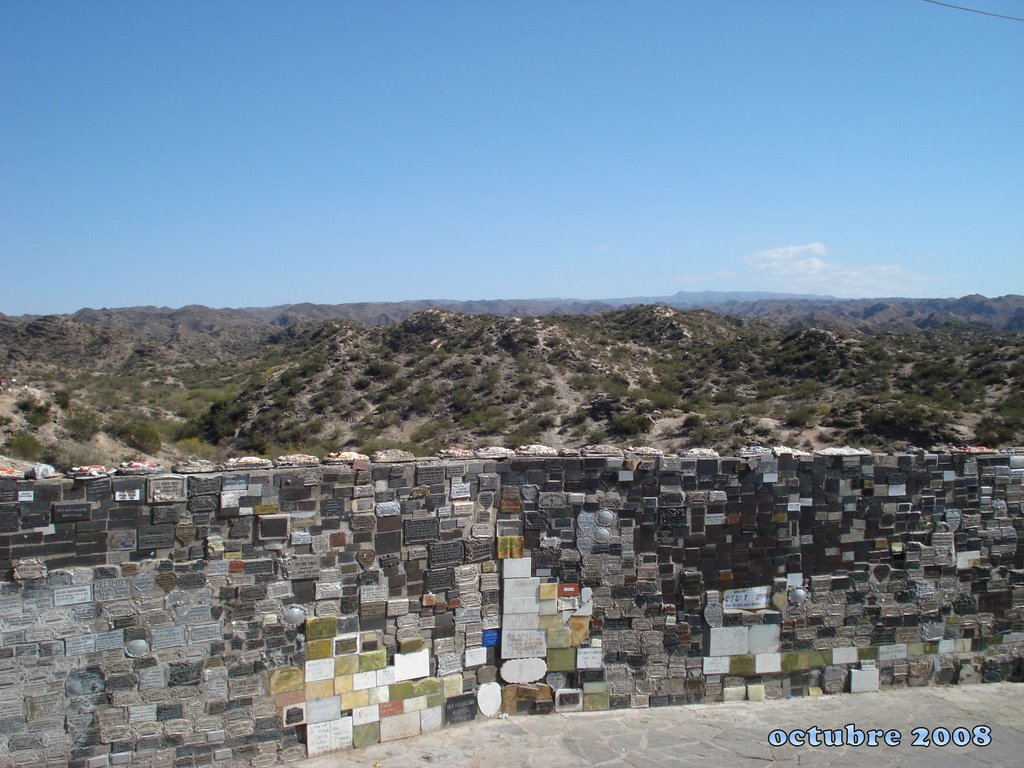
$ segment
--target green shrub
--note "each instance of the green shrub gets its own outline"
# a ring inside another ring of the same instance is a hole
[[[31,395],[28,395],[17,400],[15,404],[17,409],[23,413],[27,421],[31,426],[38,427],[42,426],[49,421],[51,407],[49,403],[41,402]]]
[[[816,413],[814,406],[808,405],[801,405],[792,409],[786,414],[785,421],[786,425],[794,427],[806,427],[811,423]]]
[[[633,437],[642,435],[649,431],[653,425],[653,420],[649,415],[632,412],[615,414],[611,420],[611,429],[612,433],[626,437]]]
[[[393,363],[379,360],[373,360],[365,367],[365,375],[372,378],[387,380],[395,376],[399,369],[399,366]]]
[[[30,461],[37,460],[42,451],[42,445],[38,439],[30,433],[22,431],[13,435],[7,440],[6,447],[7,451],[14,457]]]
[[[89,441],[99,432],[101,424],[99,416],[94,412],[81,407],[70,410],[64,421],[64,427],[72,438],[78,441]]]
[[[148,454],[156,454],[162,448],[162,440],[160,434],[152,424],[142,420],[116,421],[106,427],[108,434],[122,441],[131,447]]]

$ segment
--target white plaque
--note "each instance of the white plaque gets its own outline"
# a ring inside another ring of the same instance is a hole
[[[578,648],[576,655],[576,664],[578,669],[601,669],[603,665],[603,650],[600,648],[588,647],[586,648]]]
[[[305,678],[306,682],[312,682],[334,678],[334,658],[327,658],[308,661],[305,662]]]
[[[491,682],[480,685],[477,691],[477,701],[480,712],[486,717],[493,717],[500,711],[502,704],[502,692],[501,685],[495,682]]]
[[[542,658],[524,658],[506,660],[501,664],[500,674],[503,680],[509,683],[531,683],[541,679],[547,672],[546,660]]]
[[[501,655],[503,659],[542,657],[547,655],[546,632],[542,630],[513,630],[503,629],[501,640]]]
[[[838,647],[832,649],[832,660],[833,664],[854,664],[858,662],[859,658],[857,647],[847,646],[849,647]]]
[[[429,650],[425,648],[417,652],[402,654],[395,654],[394,658],[395,682],[426,677],[430,675],[430,667]]]
[[[306,703],[306,718],[307,724],[312,724],[325,722],[338,719],[341,715],[340,696],[336,695],[328,698],[309,700]]]
[[[906,644],[894,644],[890,645],[878,646],[878,661],[889,661],[906,659],[908,655],[908,649]]]
[[[753,610],[767,608],[768,600],[771,590],[771,586],[765,586],[742,589],[725,590],[722,603],[725,610],[736,609]]]
[[[522,558],[510,558],[502,560],[503,575],[506,580],[520,578],[530,578],[532,567],[532,558],[528,557]]]
[[[706,675],[717,675],[728,674],[730,665],[729,657],[703,657],[703,673]]]
[[[709,652],[710,656],[719,656],[742,655],[748,653],[748,631],[746,627],[725,627],[723,628],[713,628],[709,630],[710,634]]]

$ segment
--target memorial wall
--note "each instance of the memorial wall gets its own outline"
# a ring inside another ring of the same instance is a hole
[[[172,473],[0,481],[0,766],[274,766],[332,750],[369,745],[491,716],[761,699],[1017,678],[1024,649],[1024,551],[1019,547],[1024,455],[995,454],[674,456],[604,449],[568,456],[535,447],[518,455],[498,448],[469,457],[416,459],[398,452],[324,460],[238,461],[222,471],[194,464]]]

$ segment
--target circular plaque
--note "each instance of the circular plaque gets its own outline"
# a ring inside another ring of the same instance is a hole
[[[132,658],[139,658],[144,656],[150,651],[150,646],[147,640],[143,639],[136,639],[128,641],[125,646],[126,655]]]
[[[281,617],[281,623],[285,626],[293,629],[303,624],[307,616],[306,610],[300,605],[293,604],[285,607],[282,612]]]

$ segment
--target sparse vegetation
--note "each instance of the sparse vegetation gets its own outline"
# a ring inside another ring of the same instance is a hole
[[[35,436],[30,433],[24,431],[13,434],[6,442],[5,446],[6,452],[15,457],[30,461],[34,461],[38,459],[43,450],[43,446]]]
[[[671,450],[697,445],[729,451],[749,443],[787,442],[799,446],[853,443],[884,450],[916,445],[983,443],[996,447],[1024,443],[1024,332],[936,322],[923,329],[892,324],[876,328],[773,323],[663,307],[640,306],[599,315],[512,319],[427,310],[394,325],[367,327],[336,320],[215,336],[204,332],[172,342],[153,338],[144,345],[125,331],[123,350],[74,358],[81,343],[38,349],[38,359],[26,360],[40,386],[10,399],[0,418],[0,439],[18,456],[103,457],[110,464],[134,451],[163,457],[192,456],[215,459],[244,452],[262,454],[392,446],[429,454],[448,446],[518,445],[541,441],[568,446],[599,442],[648,443]],[[48,321],[50,334],[87,332],[67,321]],[[90,340],[96,350],[122,332],[108,329]],[[8,350],[8,357],[27,354],[21,346]]]

